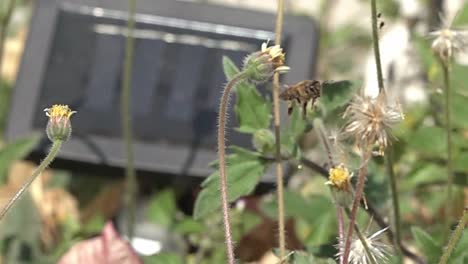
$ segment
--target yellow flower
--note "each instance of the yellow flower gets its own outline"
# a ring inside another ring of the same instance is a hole
[[[56,118],[58,119],[65,118],[69,119],[76,111],[72,111],[67,105],[54,105],[50,108],[47,108],[43,110],[46,112],[46,117],[47,115],[50,119],[54,119]]]
[[[339,165],[329,170],[329,180],[324,184],[330,185],[335,188],[342,191],[349,191],[350,185],[350,180],[352,176],[346,167],[342,164]]]
[[[76,111],[72,111],[67,105],[54,105],[50,108],[43,109],[49,118],[49,120],[47,124],[46,131],[48,138],[52,141],[60,140],[65,141],[69,138],[71,133],[71,129],[70,118]]]

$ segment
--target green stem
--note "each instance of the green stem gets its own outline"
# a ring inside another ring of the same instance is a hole
[[[10,0],[8,4],[7,3],[6,13],[0,17],[0,78],[1,78],[3,67],[3,62],[4,48],[7,36],[8,31],[8,27],[11,20],[11,16],[13,12],[16,1],[17,0]]]
[[[235,260],[233,246],[231,230],[230,226],[229,209],[229,203],[227,187],[226,163],[225,158],[225,129],[226,125],[227,109],[229,104],[230,94],[231,91],[234,86],[245,78],[244,72],[241,72],[236,75],[228,82],[223,91],[219,108],[218,119],[218,152],[219,166],[220,180],[221,200],[223,215],[223,223],[225,235],[226,251],[229,264],[234,264]]]
[[[125,173],[126,175],[126,179],[127,189],[125,201],[128,209],[127,230],[129,239],[131,240],[134,234],[134,226],[136,210],[137,180],[134,165],[134,157],[132,140],[133,136],[132,137],[131,106],[131,84],[133,64],[134,46],[134,39],[133,34],[135,26],[135,22],[134,15],[135,17],[136,0],[128,0],[128,17],[127,28],[126,45],[123,77],[122,81],[121,100],[121,108],[122,130],[127,161]]]
[[[54,141],[50,150],[48,154],[44,160],[40,164],[30,177],[21,187],[16,193],[8,202],[5,206],[0,213],[0,219],[1,221],[14,204],[23,194],[37,177],[45,170],[54,159],[58,153],[63,142],[63,141],[59,140]]]
[[[379,41],[378,37],[377,18],[377,13],[376,0],[371,0],[372,25],[372,32],[373,46],[376,65],[377,75],[378,79],[379,93],[383,91],[384,91],[384,84],[383,79],[381,62],[380,55]]]
[[[349,225],[347,235],[345,240],[345,244],[343,256],[343,260],[342,264],[347,264],[350,251],[351,242],[353,233],[353,228],[356,221],[356,217],[360,202],[362,198],[363,194],[364,185],[367,173],[367,161],[369,157],[370,152],[366,149],[362,156],[361,166],[359,172],[358,181],[356,187],[355,195],[350,216]]]
[[[450,238],[450,239],[446,248],[439,262],[439,264],[447,264],[449,259],[459,240],[462,234],[464,229],[468,222],[468,207],[465,207],[463,214],[455,230]]]
[[[394,213],[395,235],[395,242],[396,248],[400,249],[401,241],[401,228],[400,213],[400,209],[398,197],[398,192],[397,179],[393,167],[393,147],[389,146],[387,151],[387,155],[385,155],[385,164],[387,173],[390,177],[391,193]]]
[[[450,111],[451,103],[451,98],[450,75],[449,67],[446,63],[442,63],[444,84],[445,88],[445,108],[446,130],[447,152],[447,203],[446,220],[446,224],[450,230],[450,226],[452,211],[453,207],[452,206],[453,172],[452,159],[452,142],[451,135],[452,137],[451,115]]]
[[[368,257],[368,260],[369,258],[371,264],[376,264],[376,262],[375,258],[370,249],[365,236],[361,233],[359,228],[355,222],[354,224],[354,228],[356,232],[356,234],[361,242]],[[350,220],[351,220],[351,213],[349,209],[348,207],[344,208],[347,215]]]
[[[286,255],[285,223],[284,205],[283,176],[282,160],[281,153],[280,120],[279,93],[279,73],[275,72],[273,79],[273,102],[274,120],[275,142],[276,173],[277,196],[278,210],[278,233],[279,255],[280,259],[285,259]],[[275,33],[275,45],[281,45],[282,30],[284,9],[284,0],[278,0],[277,15]]]

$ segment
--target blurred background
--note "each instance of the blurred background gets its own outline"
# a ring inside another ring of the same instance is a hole
[[[2,0],[0,6],[0,204],[4,204],[31,174],[48,149],[49,143],[44,132],[47,119],[42,110],[55,103],[68,105],[79,113],[72,117],[73,132],[71,141],[66,143],[59,157],[46,172],[33,183],[28,194],[14,207],[0,226],[0,243],[1,263],[56,263],[74,244],[98,235],[108,220],[112,220],[120,234],[125,237],[126,210],[123,204],[125,158],[120,130],[119,97],[126,32],[127,2],[110,0],[53,1],[49,0]],[[138,185],[138,205],[135,236],[130,243],[145,263],[221,263],[224,256],[223,236],[219,215],[196,221],[191,217],[200,182],[214,170],[208,165],[216,159],[215,131],[218,100],[225,79],[222,67],[222,56],[228,56],[240,67],[244,56],[258,49],[263,42],[274,38],[276,0],[167,1],[137,0],[136,28],[134,35],[136,42],[132,86],[132,113]],[[407,118],[397,131],[398,172],[401,178],[402,221],[421,226],[437,238],[438,224],[443,208],[443,195],[433,194],[443,187],[442,153],[445,149],[443,130],[438,127],[441,96],[440,72],[430,54],[427,33],[441,24],[439,13],[450,19],[458,13],[467,16],[464,0],[383,0],[378,3],[384,24],[380,30],[381,51],[385,83],[391,97],[402,103]],[[284,46],[291,71],[281,81],[286,85],[305,79],[332,80],[350,80],[359,84],[367,95],[377,95],[377,83],[372,50],[369,0],[285,0]],[[322,188],[324,180],[313,171],[292,164],[287,173],[288,199],[285,203],[291,211],[287,222],[288,248],[315,251],[318,256],[333,257],[336,222],[328,192]],[[276,247],[275,207],[271,205],[275,188],[272,174],[267,172],[253,194],[234,203],[232,219],[237,245],[236,252],[242,263],[276,263],[271,249]],[[454,100],[457,154],[455,159],[458,209],[467,204],[468,144],[466,70],[468,58],[462,54],[457,60],[453,80],[458,95]],[[377,176],[367,184],[375,190],[368,193],[387,220],[390,215],[388,181],[378,173],[379,160],[370,169]],[[314,133],[307,133],[299,140],[304,155],[323,165],[326,159]],[[232,107],[229,143],[253,149],[251,138],[233,129],[238,124]],[[263,95],[269,92],[268,85],[260,89]],[[422,252],[412,241],[409,248]]]

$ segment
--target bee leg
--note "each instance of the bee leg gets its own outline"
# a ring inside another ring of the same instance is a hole
[[[302,108],[303,112],[303,117],[304,121],[306,119],[307,111],[307,107],[308,101],[305,101],[302,106],[303,110]]]
[[[289,117],[292,113],[293,109],[293,102],[292,101],[288,101],[288,115]]]

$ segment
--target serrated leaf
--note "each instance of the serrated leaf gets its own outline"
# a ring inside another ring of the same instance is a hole
[[[149,206],[148,213],[148,219],[153,222],[161,225],[165,227],[169,227],[173,223],[173,219],[177,209],[174,191],[171,189],[166,189],[156,194],[156,195],[151,201]]]
[[[228,199],[231,202],[241,197],[249,194],[253,191],[263,175],[264,175],[268,162],[260,158],[256,153],[245,150],[241,150],[237,147],[237,152],[228,156],[226,160],[227,165]],[[219,209],[221,205],[220,198],[220,189],[219,182],[220,178],[219,171],[216,171],[207,178],[202,184],[203,189],[198,196],[195,203],[194,214],[194,219],[200,219],[210,214]]]
[[[239,74],[239,70],[238,68],[231,59],[225,56],[224,55],[222,60],[223,64],[223,70],[225,75],[228,80],[231,80],[238,72]]]
[[[436,263],[441,255],[443,247],[436,242],[430,235],[420,228],[414,225],[411,229],[413,235],[419,248],[423,251],[427,261],[430,263]]]
[[[5,182],[8,170],[12,162],[23,158],[31,152],[38,143],[40,139],[39,133],[34,135],[26,138],[19,139],[14,142],[10,143],[0,150],[0,182],[3,183]]]
[[[236,101],[235,110],[239,125],[238,131],[246,133],[253,133],[260,129],[266,129],[270,127],[271,119],[272,118],[271,111],[272,107],[271,102],[263,97],[253,85],[243,84],[237,85],[236,94]]]
[[[351,82],[344,80],[346,81],[327,82],[323,83],[322,88],[322,94],[320,98],[320,104],[324,106],[329,112],[339,107],[347,104],[352,98],[356,94],[357,87],[353,86]]]

